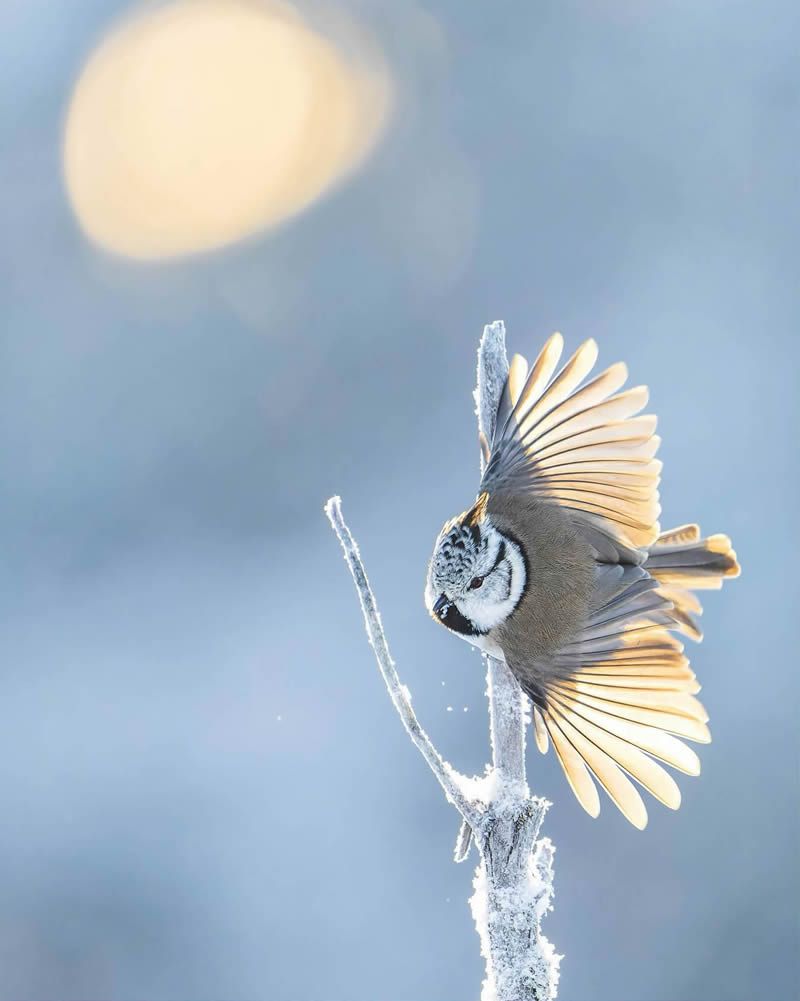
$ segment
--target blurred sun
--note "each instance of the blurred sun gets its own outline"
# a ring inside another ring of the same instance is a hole
[[[83,229],[94,241],[117,253],[143,258],[183,254],[227,244],[297,213],[360,162],[373,145],[386,115],[390,85],[375,61],[355,60],[310,28],[291,7],[254,0],[176,0],[168,5],[152,8],[115,28],[90,56],[76,84],[67,114],[63,151],[65,181],[72,207]]]

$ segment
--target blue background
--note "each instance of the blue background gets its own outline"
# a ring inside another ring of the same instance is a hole
[[[321,506],[338,492],[367,564],[396,661],[423,724],[460,770],[481,772],[488,751],[482,662],[427,618],[422,601],[425,567],[440,523],[472,502],[478,480],[472,396],[477,339],[485,321],[505,319],[511,348],[532,355],[555,328],[571,347],[594,335],[604,363],[626,360],[633,384],[648,382],[662,435],[664,527],[690,520],[733,537],[745,574],[706,601],[705,642],[692,652],[714,733],[699,779],[681,779],[685,802],[677,814],[653,804],[648,830],[634,831],[606,801],[598,821],[582,813],[551,755],[529,754],[531,786],[554,802],[543,829],[557,844],[555,908],[544,929],[564,957],[560,997],[568,1001],[713,1001],[798,996],[797,531],[798,6],[794,2],[566,0],[508,4],[351,2],[348,7],[381,41],[398,84],[396,112],[382,144],[360,174],[291,223],[232,249],[169,263],[134,263],[98,252],[77,231],[60,181],[59,140],[70,87],[89,49],[123,8],[100,0],[7,1],[0,9],[0,476],[2,483],[0,602],[0,997],[17,1001],[212,999],[447,1001],[477,997],[483,969],[467,905],[473,866],[450,862],[458,821],[402,729],[378,675],[346,568]]]

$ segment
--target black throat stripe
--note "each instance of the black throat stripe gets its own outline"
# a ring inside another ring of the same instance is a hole
[[[447,607],[445,614],[440,617],[440,621],[449,629],[460,634],[472,636],[479,635],[485,635],[488,631],[477,628],[473,622],[472,622],[463,615],[454,603],[450,603]]]

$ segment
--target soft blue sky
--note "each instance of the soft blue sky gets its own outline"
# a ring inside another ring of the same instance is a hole
[[[428,620],[421,602],[426,562],[441,522],[470,503],[478,481],[472,394],[476,342],[485,321],[505,319],[511,349],[533,354],[554,328],[573,346],[594,335],[604,364],[623,358],[661,416],[664,525],[692,520],[733,537],[745,575],[706,601],[706,641],[692,652],[714,734],[700,779],[681,779],[685,803],[676,815],[654,804],[646,832],[631,829],[608,803],[594,822],[577,807],[552,756],[530,755],[531,785],[554,802],[544,828],[556,843],[556,900],[545,930],[564,958],[561,997],[567,1001],[781,1001],[797,995],[797,455],[798,13],[794,2],[564,0],[500,5],[347,3],[381,40],[399,84],[397,115],[377,153],[353,180],[289,225],[227,251],[167,264],[133,264],[95,251],[74,227],[59,177],[59,135],[71,83],[92,43],[122,8],[89,0],[9,1],[0,8],[0,468],[2,487],[0,734],[0,998],[18,1001],[180,1001],[209,998],[285,1001],[456,1001],[477,996],[482,967],[467,905],[472,867],[450,863],[458,821],[404,735],[377,674],[341,554],[321,511],[326,497],[339,492],[375,586],[392,649],[424,726],[461,770],[481,770],[487,751],[481,660]]]

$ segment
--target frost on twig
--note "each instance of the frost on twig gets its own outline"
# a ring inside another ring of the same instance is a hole
[[[342,516],[340,497],[332,497],[325,506],[325,511],[341,543],[359,595],[369,640],[374,650],[380,670],[392,700],[412,741],[420,751],[442,787],[449,801],[458,809],[465,821],[473,824],[478,822],[480,814],[476,806],[467,799],[462,790],[461,786],[465,780],[442,758],[419,723],[413,710],[408,689],[401,684],[391,657],[374,597],[356,544]]]
[[[466,820],[462,820],[454,850],[454,862],[459,863],[465,861],[468,857],[472,842],[473,834],[472,828]]]
[[[522,691],[505,663],[484,654],[487,665],[487,692],[489,700],[490,734],[494,766],[507,783],[516,786],[518,794],[524,798],[529,795],[525,773],[525,717]],[[485,327],[479,347],[478,356],[477,385],[475,392],[479,430],[485,441],[491,442],[499,398],[503,388],[508,370],[505,342],[505,328],[500,320]],[[482,473],[487,459],[482,454],[481,467]]]
[[[445,762],[415,717],[408,689],[402,685],[390,655],[378,609],[356,544],[343,518],[340,499],[333,496],[324,508],[340,541],[360,599],[368,636],[391,698],[409,735],[463,819],[454,854],[456,862],[466,859],[473,838],[480,854],[470,904],[487,967],[481,995],[482,1001],[550,1001],[556,997],[560,957],[540,931],[540,920],[550,908],[553,893],[552,844],[548,839],[535,840],[549,803],[530,795],[525,774],[525,703],[520,689],[504,661],[486,657],[492,762],[483,778],[466,778]],[[487,325],[479,346],[476,403],[485,464],[486,446],[491,440],[498,401],[508,370],[503,323]]]

